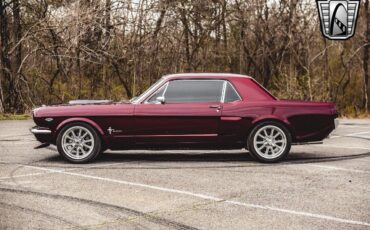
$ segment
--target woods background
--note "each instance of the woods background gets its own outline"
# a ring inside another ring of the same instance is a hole
[[[0,112],[13,113],[25,113],[37,105],[62,103],[72,99],[81,98],[107,99],[120,100],[138,95],[161,76],[169,73],[190,72],[228,72],[246,74],[252,76],[279,98],[332,101],[336,102],[342,114],[351,114],[368,113],[369,104],[369,71],[370,23],[369,0],[361,0],[356,32],[355,36],[346,41],[332,41],[324,39],[321,33],[318,13],[315,0],[200,0],[196,1],[184,0],[2,0],[0,4],[1,61],[0,72]]]

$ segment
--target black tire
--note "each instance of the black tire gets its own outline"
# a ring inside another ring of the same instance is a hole
[[[265,121],[258,124],[253,128],[248,137],[247,142],[247,147],[252,156],[259,161],[265,163],[274,163],[283,160],[289,153],[291,147],[292,139],[291,134],[288,128],[284,124],[274,121]],[[268,129],[269,128],[274,128],[276,133],[281,131],[285,134],[281,136],[281,140],[277,140],[279,143],[284,141],[284,135],[285,135],[285,145],[282,143],[281,147],[275,157],[273,152],[270,157],[269,153],[273,151],[273,149],[267,150],[267,154],[261,153],[268,148],[277,148],[281,146],[276,144],[274,138],[269,138],[268,142],[262,139],[264,141],[258,141],[258,138],[262,137],[256,137],[257,134],[264,129]],[[266,143],[270,143],[272,145],[267,144],[266,148],[258,148],[257,150],[255,143],[255,139],[258,144],[265,146]],[[267,142],[265,143],[261,143],[262,142]]]
[[[74,122],[64,126],[59,133],[56,142],[57,148],[59,153],[63,158],[72,163],[85,163],[90,162],[96,159],[101,152],[102,148],[102,142],[100,137],[94,128],[87,124],[82,122]],[[80,159],[76,159],[71,157],[64,149],[62,145],[63,137],[64,133],[66,132],[72,128],[72,127],[79,128],[77,127],[82,127],[89,131],[90,132],[93,139],[92,149],[90,153],[84,157]]]

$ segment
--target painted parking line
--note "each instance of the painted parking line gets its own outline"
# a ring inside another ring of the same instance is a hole
[[[36,176],[41,175],[52,174],[57,172],[49,171],[47,172],[33,173],[17,175],[4,177],[0,177],[0,180],[4,180],[18,178]],[[124,163],[111,163],[107,164],[99,164],[86,167],[71,168],[62,170],[57,170],[60,172],[68,171],[72,171],[80,169],[89,169],[97,167],[105,167],[115,165],[122,164]],[[27,167],[31,167],[35,168],[35,166],[21,165],[22,166]]]
[[[258,205],[249,204],[241,202],[227,200],[224,202],[241,206],[256,208],[262,209],[269,210],[286,213],[296,215],[310,217],[320,219],[328,220],[342,223],[358,225],[366,226],[370,226],[370,223],[352,220],[339,218],[331,216],[324,215],[299,211],[284,209],[274,207]]]
[[[358,135],[365,134],[370,134],[370,131],[365,131],[367,132],[362,132],[352,133],[344,135],[334,135],[329,138],[330,139],[332,139],[344,137],[354,137]]]
[[[217,197],[199,193],[188,191],[169,188],[146,184],[114,179],[104,177],[89,175],[78,173],[51,169],[33,166],[24,165],[24,166],[41,170],[49,171],[66,175],[91,179],[113,183],[121,184],[135,187],[139,187],[154,190],[184,195],[190,196],[206,200],[225,203],[250,208],[262,209],[272,211],[308,217],[327,220],[332,221],[349,224],[366,226],[370,227],[370,223],[359,221],[353,220],[318,214],[300,211],[286,209],[269,206],[265,206],[261,205],[248,203],[225,199]]]
[[[27,177],[41,175],[51,174],[53,172],[45,172],[41,173],[34,173],[26,174],[11,176],[4,177],[0,177],[0,180],[5,180],[14,178],[18,178]]]

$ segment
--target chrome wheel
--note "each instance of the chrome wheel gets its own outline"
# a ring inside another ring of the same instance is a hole
[[[277,158],[284,153],[285,150],[287,145],[287,138],[283,130],[276,126],[272,125],[265,125],[267,126],[263,126],[259,129],[257,131],[254,136],[253,141],[254,148],[257,154],[264,158],[268,159],[272,159]]]
[[[95,143],[93,133],[92,135],[91,131],[86,128],[82,126],[73,126],[66,130],[63,134],[61,142],[64,153],[69,157],[75,160],[78,160],[83,159],[89,156],[93,151]]]

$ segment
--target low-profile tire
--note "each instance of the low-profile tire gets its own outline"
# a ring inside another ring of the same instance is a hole
[[[291,147],[292,138],[290,132],[286,126],[278,122],[272,121],[266,121],[258,124],[254,127],[248,137],[247,143],[249,151],[258,161],[266,163],[272,163],[277,162],[283,159],[287,156],[289,152]]]
[[[102,142],[100,137],[96,131],[89,125],[85,123],[79,122],[76,122],[65,125],[61,130],[58,135],[56,142],[57,148],[60,155],[68,161],[72,163],[85,163],[93,161],[100,154],[102,147]]]

